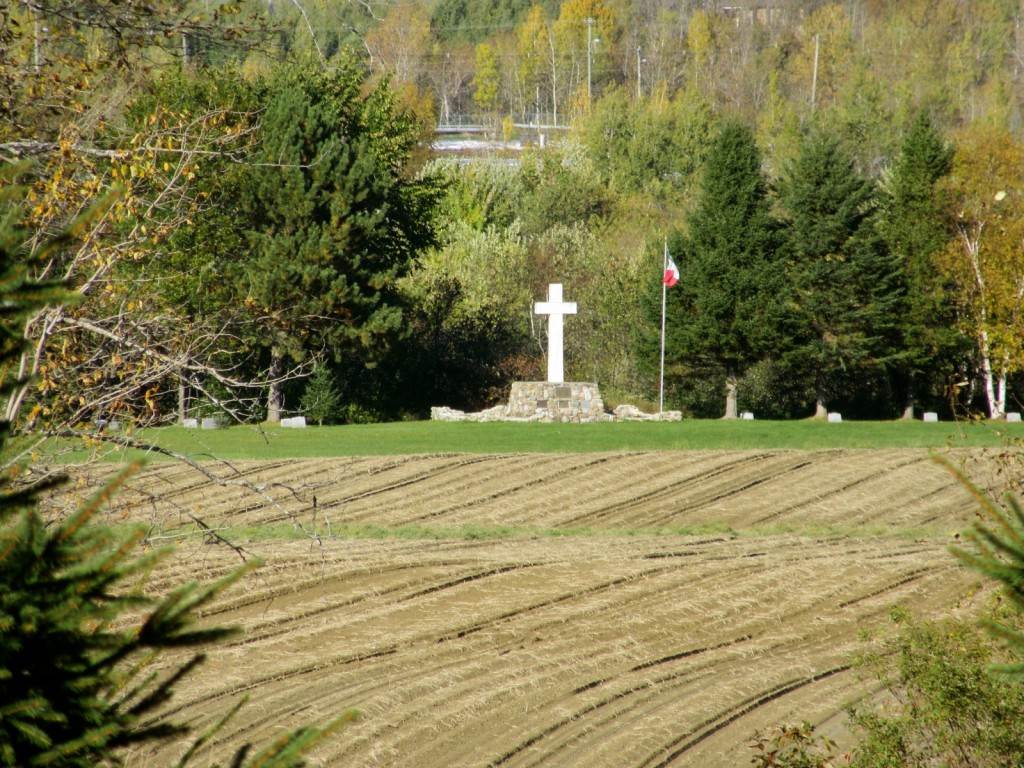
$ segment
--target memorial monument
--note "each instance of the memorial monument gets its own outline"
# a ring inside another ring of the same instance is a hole
[[[589,382],[565,382],[564,367],[564,317],[578,313],[576,303],[563,301],[563,286],[559,282],[548,285],[548,296],[546,301],[537,302],[534,306],[534,314],[548,316],[547,380],[543,382],[516,382],[512,384],[507,412],[508,417],[560,422],[602,421],[607,418],[597,384]]]
[[[578,313],[576,303],[563,301],[563,284],[553,283],[548,286],[547,300],[534,303],[534,314],[548,316],[547,380],[540,382],[513,382],[507,406],[497,406],[475,414],[467,414],[443,406],[431,408],[431,419],[449,421],[526,421],[568,423],[641,420],[676,421],[682,419],[679,410],[650,415],[641,413],[635,406],[621,405],[611,414],[607,413],[596,382],[564,382],[564,317]]]

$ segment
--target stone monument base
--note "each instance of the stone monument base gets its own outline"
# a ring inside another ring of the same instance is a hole
[[[567,423],[591,422],[608,420],[597,383],[568,382],[562,383],[542,382],[513,382],[506,414],[510,418],[518,418]]]
[[[446,407],[431,407],[431,419],[442,421],[465,421],[486,422],[503,421],[557,423],[590,423],[612,421],[680,421],[682,416],[681,411],[670,411],[654,414],[644,414],[633,405],[620,405],[610,413],[606,412],[597,384],[581,382],[554,383],[550,382],[514,382],[511,387],[509,403],[475,413],[467,413]]]

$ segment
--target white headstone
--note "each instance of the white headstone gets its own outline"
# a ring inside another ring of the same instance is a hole
[[[841,414],[837,412],[831,412],[827,414],[827,419],[829,423],[841,423],[842,419]]]
[[[935,412],[925,412],[923,415],[923,422],[938,422],[938,414]]]
[[[1007,412],[1005,415],[1007,422],[1012,422],[1017,423],[1021,422],[1021,414],[1018,412]]]
[[[201,429],[218,429],[220,426],[218,419],[214,417],[208,418],[203,418],[201,422]]]
[[[199,420],[196,418],[185,418],[183,421],[183,426],[186,428],[195,429],[199,427]]]
[[[283,418],[279,421],[282,428],[305,428],[307,425],[305,416],[295,416],[297,417]]]
[[[547,382],[564,382],[563,355],[563,316],[567,314],[577,314],[577,305],[573,302],[563,302],[562,291],[562,284],[549,284],[548,298],[547,302],[536,302],[534,312],[539,315],[544,314],[549,315],[548,334],[548,367]]]
[[[743,420],[754,420],[754,413],[747,411],[741,413],[740,418]]]

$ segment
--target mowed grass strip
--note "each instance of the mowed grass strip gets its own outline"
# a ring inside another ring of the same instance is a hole
[[[215,430],[168,427],[131,433],[130,439],[200,460],[206,459],[271,461],[292,458],[309,458],[452,453],[577,453],[643,451],[740,450],[807,450],[915,448],[939,450],[950,448],[993,447],[1024,439],[1024,424],[999,422],[845,422],[741,420],[689,420],[665,423],[643,422],[576,424],[441,422],[426,421],[363,425],[309,427],[302,429],[247,425]],[[49,449],[55,455],[68,451],[68,458],[82,458],[74,443],[51,443]],[[113,461],[146,458],[145,452],[119,449],[107,454]],[[152,451],[147,458],[159,459],[162,455]]]
[[[225,539],[237,543],[308,540],[314,536],[323,540],[480,541],[529,540],[543,538],[587,539],[592,538],[618,539],[643,537],[668,539],[701,537],[724,538],[760,538],[797,537],[817,540],[838,539],[872,539],[882,537],[913,540],[933,539],[946,541],[951,537],[946,526],[925,526],[893,529],[883,526],[797,526],[793,525],[733,527],[723,523],[705,522],[683,527],[626,529],[578,527],[564,528],[547,528],[527,526],[473,525],[451,527],[445,526],[415,525],[389,526],[356,523],[324,524],[312,531],[284,522],[256,526],[234,525],[216,527],[213,531]],[[193,525],[152,532],[147,541],[152,543],[210,537],[211,530]]]

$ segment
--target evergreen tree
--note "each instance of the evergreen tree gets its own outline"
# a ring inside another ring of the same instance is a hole
[[[320,364],[315,367],[303,393],[300,405],[302,411],[308,420],[321,426],[325,423],[330,424],[337,423],[340,417],[341,401],[341,395],[335,383],[334,375],[328,365]]]
[[[673,311],[667,324],[666,361],[684,359],[724,371],[726,384],[725,418],[737,418],[736,382],[749,366],[769,356],[783,352],[788,340],[789,311],[786,298],[787,283],[776,221],[772,218],[766,180],[761,169],[761,157],[751,131],[738,122],[725,122],[709,153],[701,185],[699,202],[688,219],[688,230],[679,264],[683,276],[679,286],[670,290]]]
[[[261,343],[270,349],[272,382],[280,379],[287,355],[300,360],[309,350],[325,349],[337,360],[346,355],[371,362],[388,336],[398,332],[403,322],[394,281],[408,269],[414,250],[433,241],[427,211],[434,198],[429,183],[410,179],[404,169],[417,132],[414,120],[399,110],[385,82],[364,99],[361,73],[352,64],[330,71],[292,70],[275,80],[261,124],[260,148],[235,183],[252,250],[239,264],[239,276],[248,304],[266,331]],[[280,392],[273,382],[268,395],[268,421],[280,419]]]
[[[829,389],[840,376],[884,368],[897,360],[893,337],[901,297],[898,266],[877,231],[875,185],[856,171],[852,158],[834,137],[818,130],[805,140],[780,185],[781,204],[787,217],[787,236],[790,266],[789,271],[799,323],[794,357],[815,378],[816,418],[825,418]]]
[[[941,204],[936,191],[937,183],[952,170],[953,150],[943,139],[926,111],[922,110],[915,116],[885,185],[884,210],[880,225],[890,249],[900,262],[905,293],[900,311],[900,330],[905,357],[901,366],[906,380],[905,418],[913,418],[917,381],[958,344],[954,304],[949,295],[950,289],[935,266],[934,257],[949,242]]]
[[[1018,498],[1008,493],[1005,507],[1001,506],[989,495],[974,484],[958,469],[954,467],[944,458],[938,456],[937,461],[957,477],[972,494],[981,507],[981,519],[989,523],[976,522],[964,537],[972,545],[970,549],[961,547],[952,548],[953,554],[986,576],[1002,584],[1004,594],[1017,615],[1017,627],[992,619],[984,619],[982,623],[991,635],[1003,641],[1016,656],[1016,661],[998,665],[995,670],[1019,683],[1024,681],[1024,635],[1019,628],[1019,619],[1024,613],[1024,508]]]

